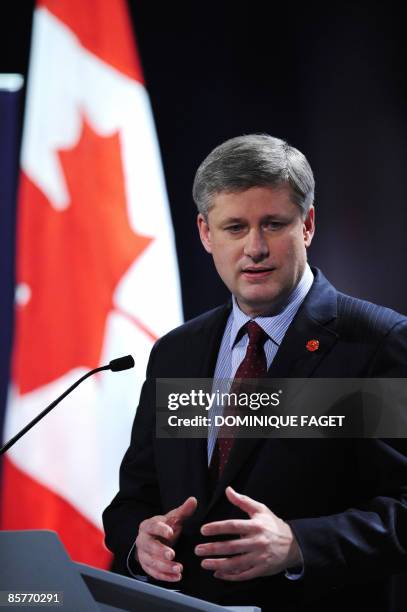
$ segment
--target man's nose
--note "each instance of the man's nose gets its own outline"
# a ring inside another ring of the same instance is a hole
[[[251,229],[248,234],[246,240],[244,248],[244,254],[249,257],[254,261],[260,261],[265,258],[269,255],[269,249],[267,241],[260,229]]]

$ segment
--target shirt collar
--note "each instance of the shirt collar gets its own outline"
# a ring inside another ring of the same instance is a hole
[[[276,315],[272,316],[259,316],[254,319],[242,312],[238,305],[236,298],[232,295],[233,307],[232,315],[233,319],[230,337],[230,348],[232,349],[243,326],[250,320],[255,320],[262,328],[272,341],[274,341],[279,346],[286,332],[301,304],[305,298],[313,282],[314,276],[307,262],[303,275],[298,283],[289,296],[287,303],[282,311]]]

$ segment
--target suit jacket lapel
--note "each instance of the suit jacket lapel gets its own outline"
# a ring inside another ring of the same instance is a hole
[[[311,376],[316,368],[330,350],[337,340],[337,334],[334,328],[337,314],[337,292],[323,276],[321,272],[316,271],[315,281],[288,330],[267,375],[274,378],[295,377],[305,378]],[[309,345],[309,341],[317,341],[316,351]]]
[[[320,363],[331,349],[337,340],[337,334],[334,329],[337,311],[337,293],[333,286],[328,282],[319,270],[314,269],[315,279],[311,288],[288,330],[268,372],[268,377],[279,378],[303,378],[310,377]],[[250,457],[267,440],[263,438],[237,438],[231,452],[228,462],[216,488],[207,510],[208,512],[224,493],[225,488],[231,483]],[[319,344],[317,350],[311,351],[306,347],[309,340],[317,340]]]

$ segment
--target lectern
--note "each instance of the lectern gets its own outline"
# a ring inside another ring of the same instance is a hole
[[[72,562],[55,532],[49,531],[38,530],[34,531],[0,531],[0,608],[7,602],[10,608],[23,606],[29,609],[61,609],[61,612],[124,611],[151,612],[192,612],[196,610],[206,612],[222,612],[229,610],[244,612],[260,612],[260,608],[250,607],[223,607],[173,591],[81,564]]]

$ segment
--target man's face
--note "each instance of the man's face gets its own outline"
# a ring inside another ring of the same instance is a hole
[[[212,254],[217,271],[228,288],[235,296],[242,311],[252,317],[262,314],[274,314],[279,310],[302,276],[306,263],[306,249],[311,243],[314,232],[314,210],[312,206],[305,220],[299,206],[291,201],[289,186],[283,186],[278,188],[262,187],[254,187],[241,192],[222,192],[215,196],[206,222],[202,215],[198,214],[198,226],[201,240],[206,250]]]

